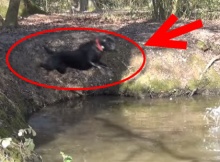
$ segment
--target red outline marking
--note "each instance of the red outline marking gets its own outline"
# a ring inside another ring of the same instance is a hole
[[[133,40],[121,34],[119,34],[115,32],[110,31],[96,28],[76,27],[77,28],[74,27],[70,28],[57,28],[46,30],[40,31],[26,36],[22,38],[13,44],[9,49],[6,54],[6,63],[9,69],[14,75],[23,80],[31,84],[39,86],[46,88],[60,90],[82,90],[80,91],[89,90],[93,90],[106,88],[120,84],[134,77],[144,68],[146,61],[146,55],[143,49]],[[49,85],[37,82],[29,79],[22,76],[14,70],[10,64],[9,59],[10,54],[15,47],[24,41],[33,37],[34,37],[48,33],[60,31],[64,31],[67,30],[82,30],[91,31],[100,32],[112,35],[119,37],[128,41],[137,47],[140,51],[142,53],[143,59],[142,65],[140,67],[137,71],[128,77],[126,78],[112,83],[99,86],[85,87],[84,88],[80,87],[64,87]]]
[[[200,28],[203,27],[202,21],[201,20],[197,20],[188,24],[185,25],[172,30],[169,29],[172,27],[172,26],[178,19],[173,13],[161,26],[150,38],[145,44],[145,46],[152,46],[169,48],[186,49],[187,47],[187,42],[185,41],[172,40],[172,38],[174,38],[190,32],[192,31]]]

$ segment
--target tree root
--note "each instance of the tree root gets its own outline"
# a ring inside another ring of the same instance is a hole
[[[205,69],[201,74],[200,77],[200,81],[202,79],[205,74],[209,69],[216,61],[220,60],[220,55],[218,55],[214,57],[207,65]]]
[[[191,93],[190,92],[188,96],[191,97],[197,93],[198,89],[199,88],[195,88]]]
[[[203,80],[202,79],[207,72],[210,68],[216,61],[220,60],[220,55],[215,56],[213,59],[210,60],[210,61],[206,66],[203,72],[201,73],[200,78],[199,80]],[[196,88],[191,92],[189,96],[191,97],[192,96],[195,94],[196,94],[196,92],[200,89],[198,87]]]

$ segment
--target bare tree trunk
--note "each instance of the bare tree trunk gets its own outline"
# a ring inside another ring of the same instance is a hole
[[[153,5],[154,9],[153,14],[154,12],[153,17],[153,19],[158,20],[165,20],[166,19],[166,15],[165,10],[163,6],[165,6],[163,4],[164,2],[160,0],[152,0]]]
[[[153,8],[153,19],[157,19],[158,17],[157,4],[156,0],[152,0],[154,10]]]
[[[48,2],[49,1],[45,0],[45,11],[48,12]]]
[[[172,12],[171,13],[176,15],[177,13],[178,5],[179,1],[178,3],[179,0],[174,0],[172,6]]]
[[[6,26],[17,26],[18,24],[18,13],[20,2],[20,0],[10,0],[8,9],[6,15],[6,17],[5,21],[3,25]]]
[[[4,20],[0,14],[0,27],[3,26],[4,22]]]
[[[46,11],[41,10],[38,6],[33,3],[32,0],[23,0],[24,4],[24,8],[21,15],[24,16],[28,16],[34,14],[47,14]]]
[[[166,18],[165,7],[164,9],[163,1],[158,1],[159,9],[159,20],[165,20]]]
[[[80,10],[81,12],[89,10],[88,9],[88,0],[80,0]]]
[[[96,11],[102,11],[102,6],[100,2],[96,0],[91,0],[94,6]]]
[[[77,9],[79,6],[79,0],[73,0],[73,4],[74,2],[73,6]]]

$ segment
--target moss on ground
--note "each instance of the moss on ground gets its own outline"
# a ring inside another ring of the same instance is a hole
[[[147,75],[143,75],[137,79],[136,80],[124,83],[121,87],[120,90],[121,93],[128,92],[134,94],[136,95],[134,96],[142,96],[146,94],[144,93],[167,93],[179,88],[180,87],[180,83],[178,80],[172,79],[166,79],[160,80],[159,78],[157,79],[150,79]]]
[[[156,59],[149,62],[148,69],[140,74],[134,79],[130,81],[123,83],[120,87],[120,93],[131,96],[150,96],[146,94],[157,94],[160,96],[165,96],[162,94],[168,94],[176,96],[187,94],[191,91],[193,91],[196,89],[205,89],[207,90],[220,89],[220,75],[215,69],[211,68],[204,77],[200,80],[200,76],[203,70],[205,69],[207,62],[202,54],[196,53],[189,54],[185,62],[180,61],[182,60],[174,61],[177,54],[173,55],[172,51],[163,54],[167,56],[162,59]],[[132,61],[130,66],[137,67],[133,61]],[[136,60],[132,57],[131,60]],[[164,60],[167,63],[163,63]],[[135,62],[140,62],[139,60]]]
[[[0,161],[3,160],[5,161],[3,162],[19,162],[23,161],[22,158],[22,156],[20,152],[19,151],[19,150],[13,148],[9,148],[9,149],[0,150]],[[6,158],[4,155],[6,155],[5,154],[10,156]]]
[[[6,6],[0,6],[0,15],[4,18],[6,16],[7,8]]]
[[[8,8],[9,0],[1,0],[0,3],[0,15],[4,18],[6,16],[7,8]]]
[[[21,112],[19,107],[17,106],[9,99],[4,95],[1,92],[0,95],[0,117],[2,124],[2,125],[0,128],[0,137],[2,138],[11,136],[14,132],[14,131],[18,131],[19,129],[27,127],[27,125],[24,118],[24,114],[22,113]]]
[[[5,138],[12,138],[13,141],[10,146],[9,146],[5,149],[4,150],[1,146],[0,149],[0,161],[9,162],[17,162],[24,161],[24,158],[31,158],[32,154],[31,155],[30,151],[28,152],[27,148],[23,147],[21,148],[19,144],[19,141],[16,139],[17,135],[16,135],[20,129],[23,129],[28,127],[27,123],[25,119],[25,108],[26,110],[28,105],[27,105],[24,100],[22,100],[21,96],[17,95],[17,102],[19,103],[16,103],[9,99],[6,95],[1,92],[0,93],[0,139]]]
[[[27,16],[38,13],[41,14],[46,14],[46,12],[37,7],[34,3],[30,1],[29,6],[28,5],[29,9],[28,12],[26,8],[25,7],[24,2],[25,1],[21,0],[19,8],[18,16]],[[8,6],[8,1],[2,0],[2,2],[0,2],[0,14],[4,19],[5,17],[7,12]]]

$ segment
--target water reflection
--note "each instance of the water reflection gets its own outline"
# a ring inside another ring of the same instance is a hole
[[[62,151],[72,156],[74,162],[112,162],[116,161],[123,162],[172,162],[187,161],[192,162],[219,161],[219,143],[218,136],[213,137],[213,130],[210,132],[211,127],[204,118],[207,111],[206,107],[214,107],[220,105],[219,98],[215,97],[207,98],[202,97],[198,98],[180,98],[171,100],[167,99],[143,100],[135,100],[131,98],[101,97],[93,97],[85,100],[74,101],[66,103],[59,104],[46,108],[39,113],[34,115],[30,120],[30,125],[36,130],[38,134],[35,140],[37,146],[37,150],[46,162],[61,162],[62,160],[58,152]]]

